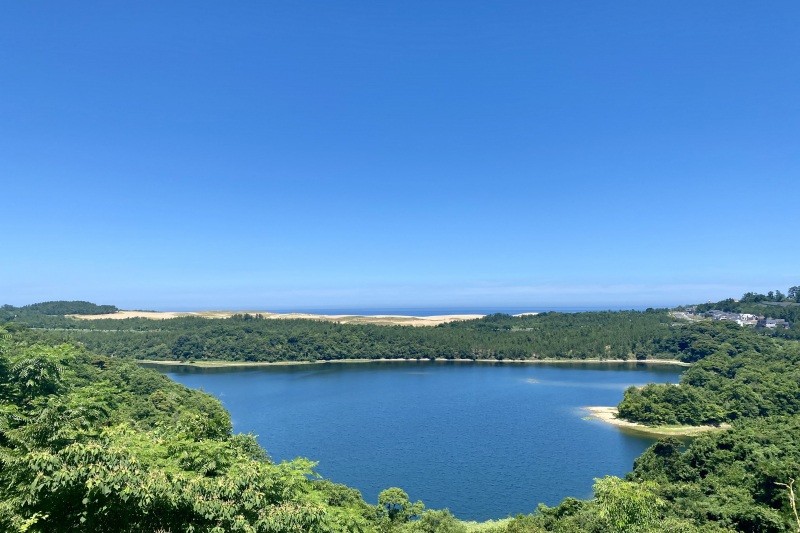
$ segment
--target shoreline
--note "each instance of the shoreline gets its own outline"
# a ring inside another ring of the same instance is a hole
[[[437,358],[432,361],[426,358],[422,359],[388,358],[370,359],[355,359],[318,360],[312,361],[278,361],[274,362],[258,361],[203,361],[185,362],[181,361],[136,359],[136,363],[148,365],[205,368],[269,367],[274,366],[314,365],[364,363],[395,363],[399,362],[416,363],[441,363],[445,362],[464,363],[497,364],[532,364],[579,365],[585,364],[596,365],[616,364],[639,365],[663,365],[687,367],[692,365],[681,361],[661,359],[641,360],[601,359],[536,359],[514,360],[506,359],[502,360],[490,359],[455,359]]]
[[[618,412],[617,407],[603,406],[588,406],[580,409],[590,414],[584,419],[590,419],[599,421],[616,427],[620,429],[655,437],[665,437],[669,436],[686,437],[696,436],[707,432],[724,430],[729,428],[730,424],[722,424],[719,426],[712,426],[708,425],[696,426],[679,425],[673,426],[648,426],[637,422],[633,422],[617,418]]]

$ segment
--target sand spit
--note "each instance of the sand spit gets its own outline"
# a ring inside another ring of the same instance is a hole
[[[477,319],[485,316],[480,314],[462,314],[427,316],[364,315],[332,315],[301,313],[275,313],[263,311],[215,311],[183,312],[119,311],[115,313],[92,315],[68,315],[73,318],[86,320],[144,318],[155,320],[170,319],[178,317],[193,316],[205,318],[229,318],[235,314],[259,314],[268,319],[307,319],[352,324],[431,326],[456,321]]]
[[[642,424],[621,419],[618,418],[618,411],[616,407],[602,406],[591,406],[582,408],[590,414],[587,418],[599,420],[623,429],[649,435],[658,437],[675,436],[695,436],[707,432],[727,429],[731,426],[725,423],[718,426],[703,425],[701,426],[647,426]]]

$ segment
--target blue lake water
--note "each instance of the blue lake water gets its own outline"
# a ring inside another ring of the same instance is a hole
[[[217,396],[231,413],[235,432],[254,432],[275,461],[303,456],[319,462],[317,471],[327,478],[359,489],[367,501],[375,503],[380,490],[397,485],[431,508],[449,508],[458,518],[481,520],[534,511],[538,502],[554,505],[567,496],[589,498],[594,477],[625,474],[653,440],[628,433],[598,421],[586,420],[583,406],[618,404],[626,387],[651,382],[679,382],[681,367],[630,365],[543,365],[403,362],[312,365],[231,369],[168,368],[169,377]]]

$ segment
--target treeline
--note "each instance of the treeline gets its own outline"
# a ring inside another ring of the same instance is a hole
[[[781,318],[787,320],[792,326],[792,330],[796,332],[800,330],[800,304],[788,302],[773,302],[769,301],[755,302],[749,302],[737,301],[733,299],[728,299],[717,302],[703,304],[696,306],[697,312],[704,312],[714,309],[732,313],[747,313],[767,316],[773,318]],[[780,331],[773,332],[779,336]]]
[[[148,359],[255,361],[302,361],[356,358],[459,359],[640,359],[673,357],[653,340],[672,336],[679,327],[665,310],[646,312],[631,311],[580,313],[551,313],[522,317],[492,315],[476,320],[450,323],[435,327],[425,327],[342,324],[324,321],[292,319],[288,320],[261,318],[251,315],[237,315],[228,319],[185,317],[162,320],[135,318],[120,320],[77,320],[61,317],[26,317],[9,323],[32,327],[43,342],[79,342],[94,351],[120,357]]]
[[[774,336],[796,339],[800,339],[800,286],[793,286],[788,288],[786,295],[779,290],[770,291],[766,294],[747,292],[738,300],[730,298],[719,301],[700,304],[693,306],[696,312],[702,313],[715,309],[732,313],[748,313],[786,320],[791,324],[791,329],[785,330],[781,328],[770,332]]]
[[[717,309],[726,310],[716,306],[734,306],[738,304],[771,303],[782,303],[787,304],[796,303],[800,303],[800,285],[789,287],[785,294],[780,290],[769,291],[765,294],[754,292],[746,292],[738,301],[732,298],[726,299],[716,303],[710,302],[693,306],[702,311],[706,311],[712,309]],[[736,312],[734,309],[728,312]]]
[[[716,424],[745,418],[800,413],[800,343],[761,335],[748,328],[743,328],[728,322],[708,322],[694,325],[685,329],[680,337],[661,340],[671,344],[683,360],[696,361],[682,376],[679,386],[652,384],[642,388],[632,388],[626,391],[619,408],[620,417],[652,425],[671,424]]]
[[[19,307],[15,307],[10,305],[3,305],[0,309],[0,318],[6,321],[21,316],[33,320],[36,315],[55,316],[60,316],[74,314],[96,315],[113,313],[119,310],[115,305],[99,305],[85,301],[48,301]]]
[[[782,302],[786,301],[800,303],[800,286],[792,286],[787,290],[787,294],[782,293],[780,290],[770,291],[766,294],[762,294],[753,292],[748,292],[743,295],[740,301],[744,303],[755,303],[767,301],[774,302]]]

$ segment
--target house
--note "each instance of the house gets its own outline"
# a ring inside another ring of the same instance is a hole
[[[771,329],[779,329],[777,328],[788,329],[790,324],[784,319],[764,318],[757,321],[757,327]]]
[[[710,310],[705,314],[714,320],[723,321],[737,321],[741,316],[737,313],[731,313],[718,310]]]
[[[753,314],[745,313],[731,313],[718,310],[710,310],[704,315],[718,321],[730,321],[735,322],[740,326],[756,326],[759,319],[764,318]]]

